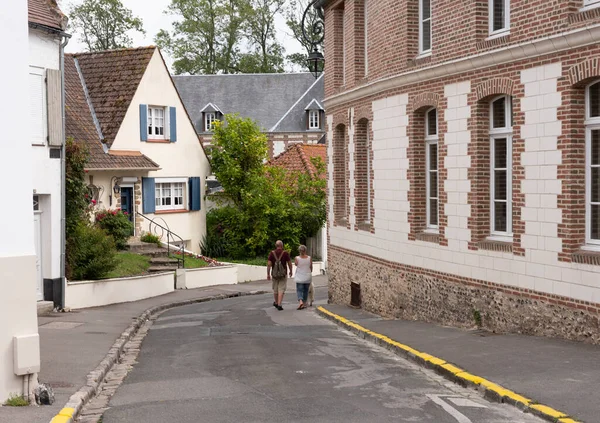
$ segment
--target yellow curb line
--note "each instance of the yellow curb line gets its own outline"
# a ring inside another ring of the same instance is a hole
[[[549,421],[563,423],[582,423],[568,417],[568,415],[564,413],[542,404],[535,403],[530,399],[516,393],[486,379],[469,373],[464,370],[449,363],[442,359],[426,353],[417,350],[409,346],[400,343],[386,336],[367,329],[350,320],[331,312],[320,305],[317,311],[349,328],[353,328],[364,334],[378,339],[385,343],[421,359],[432,367],[439,370],[443,369],[445,373],[449,373],[455,378],[476,386],[481,386],[499,397],[499,402],[506,402],[511,403],[521,409],[529,411]]]
[[[72,421],[74,412],[75,412],[75,409],[71,408],[63,408],[51,421],[51,423],[67,423]]]

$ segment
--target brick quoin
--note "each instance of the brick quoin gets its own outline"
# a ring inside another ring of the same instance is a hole
[[[361,283],[364,308],[383,314],[467,326],[467,317],[450,300],[438,302],[425,300],[442,296],[446,286],[462,298],[457,302],[469,310],[479,306],[488,313],[486,325],[491,328],[600,343],[599,336],[581,337],[580,333],[598,333],[600,302],[600,253],[585,248],[586,211],[585,182],[585,87],[600,79],[600,32],[594,28],[600,23],[600,7],[582,11],[583,0],[511,1],[510,32],[503,36],[489,37],[488,1],[432,1],[432,54],[419,57],[418,0],[380,0],[367,2],[368,24],[365,28],[365,0],[334,0],[326,3],[325,74],[326,112],[332,119],[333,200],[334,222],[329,222],[330,301],[349,302],[349,281]],[[512,97],[512,242],[490,241],[490,100],[501,95]],[[424,113],[430,108],[438,109],[439,235],[423,233],[426,226]],[[397,213],[387,202],[397,201],[390,192],[381,197],[374,155],[388,156],[393,160],[407,160],[406,202]],[[461,150],[470,161],[459,170],[447,165],[458,153],[449,136],[462,138]],[[585,29],[594,40],[573,45],[574,34]],[[456,174],[465,175],[466,191],[455,194]],[[503,305],[481,304],[481,295],[500,299]],[[358,242],[348,229],[369,231]],[[365,29],[368,34],[368,73],[365,69]],[[466,107],[448,103],[466,95]],[[408,137],[408,145],[404,150],[394,137]],[[404,216],[406,220],[392,226],[390,216]],[[353,186],[354,207],[349,208],[350,182]],[[445,118],[447,110],[464,117]],[[466,86],[471,88],[462,93],[448,93]],[[549,37],[553,48],[542,49]],[[574,311],[586,313],[579,322]],[[397,285],[382,282],[396,277]],[[539,328],[524,327],[534,320]],[[351,174],[349,164],[352,158],[355,166]],[[401,307],[410,302],[413,311]],[[399,98],[409,99],[401,107]],[[467,212],[455,208],[468,205]]]

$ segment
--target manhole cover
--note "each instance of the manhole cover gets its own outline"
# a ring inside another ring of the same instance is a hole
[[[71,388],[75,386],[74,384],[66,382],[47,382],[47,384],[53,388]]]
[[[56,321],[58,322],[51,322],[41,326],[42,328],[51,329],[57,329],[61,330],[66,329],[72,329],[77,327],[83,325],[83,323],[77,322],[60,322]]]

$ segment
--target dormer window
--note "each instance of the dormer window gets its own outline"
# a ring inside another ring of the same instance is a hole
[[[316,110],[310,110],[309,113],[309,129],[320,129],[320,111]]]
[[[216,119],[216,113],[214,112],[206,112],[205,115],[205,125],[206,131],[212,131],[214,128],[214,123]]]
[[[201,111],[202,115],[202,132],[212,132],[214,129],[214,125],[215,121],[220,121],[224,115],[221,111],[218,106],[217,106],[212,103],[208,103]]]
[[[316,99],[313,99],[308,105],[305,109],[306,111],[306,128],[309,130],[321,130],[321,126],[322,114],[324,111],[323,107],[320,104]]]

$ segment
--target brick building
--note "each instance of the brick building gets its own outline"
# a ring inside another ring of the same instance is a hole
[[[277,73],[273,74],[239,74],[174,76],[173,79],[196,128],[200,141],[206,146],[211,144],[213,132],[211,126],[213,121],[223,119],[224,115],[236,113],[243,117],[252,119],[262,128],[269,140],[269,157],[274,157],[280,154],[290,145],[296,143],[316,144],[324,138],[324,111],[322,105],[324,94],[324,85],[322,76],[317,79],[310,73]]]
[[[352,283],[359,284],[362,307],[384,315],[470,327],[480,320],[487,329],[562,337],[600,344],[600,0],[551,0],[540,2],[521,0],[321,0],[325,13],[325,101],[329,164],[329,243],[330,302],[350,303]]]

